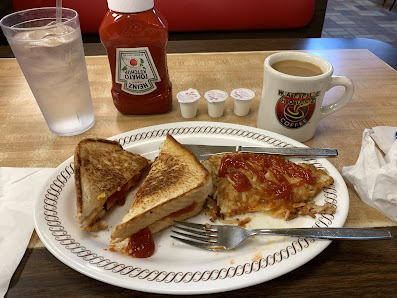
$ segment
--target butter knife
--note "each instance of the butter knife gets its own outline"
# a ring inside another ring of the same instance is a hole
[[[267,154],[271,154],[287,156],[304,157],[335,157],[338,155],[338,151],[336,149],[324,148],[312,148],[290,147],[258,147],[236,146],[229,146],[207,145],[201,145],[183,144],[183,146],[193,152],[196,156],[201,157],[207,157],[211,155],[223,153],[238,152],[263,153]]]

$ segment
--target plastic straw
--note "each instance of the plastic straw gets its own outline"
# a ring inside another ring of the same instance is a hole
[[[58,36],[60,33],[60,25],[62,21],[62,0],[56,0],[56,19],[57,28],[56,30]]]

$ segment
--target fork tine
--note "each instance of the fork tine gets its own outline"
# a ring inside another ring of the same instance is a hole
[[[178,221],[174,221],[174,225],[177,224],[187,227],[200,230],[204,230],[217,231],[216,226],[207,224],[199,224],[187,222]]]
[[[204,242],[208,243],[212,243],[216,244],[217,242],[216,238],[204,237],[198,236],[194,234],[189,234],[183,233],[176,231],[172,230],[172,232],[185,237],[188,238]]]
[[[204,231],[200,231],[188,228],[180,227],[178,225],[174,225],[173,228],[176,228],[189,233],[197,235],[204,236],[211,238],[215,238],[218,237],[217,233],[213,233]]]
[[[200,242],[193,241],[181,238],[171,235],[170,237],[185,244],[193,246],[199,248],[207,250],[211,250],[212,252],[213,248],[212,250],[213,245],[208,244]]]

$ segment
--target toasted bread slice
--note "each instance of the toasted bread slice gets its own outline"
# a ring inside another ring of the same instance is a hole
[[[185,148],[168,134],[164,143],[163,143],[158,157],[153,164],[149,173],[137,192],[128,214],[123,218],[122,223],[117,226],[112,232],[111,237],[113,243],[124,240],[144,228],[148,227],[153,234],[173,224],[174,220],[182,220],[195,215],[200,212],[205,201],[212,189],[212,180],[209,173],[192,152]]]
[[[102,139],[89,138],[79,142],[75,149],[74,164],[76,193],[77,217],[82,229],[88,231],[94,231],[108,227],[101,219],[113,204],[124,200],[128,190],[139,182],[144,172],[149,167],[149,161],[145,158],[139,155],[124,150],[118,142]]]

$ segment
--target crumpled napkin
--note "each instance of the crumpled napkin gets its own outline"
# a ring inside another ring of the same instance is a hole
[[[25,252],[31,237],[34,227],[34,222],[33,218],[35,202],[41,190],[41,185],[44,185],[48,178],[55,170],[47,168],[43,169],[39,168],[14,168],[2,167],[0,170],[0,261],[1,265],[0,276],[0,297],[4,297],[8,289],[10,281]]]
[[[397,224],[397,142],[396,137],[397,127],[391,127],[382,126],[363,130],[362,145],[358,160],[355,165],[343,168],[342,174],[354,187],[363,202],[377,209]]]

